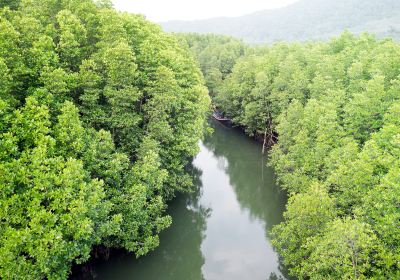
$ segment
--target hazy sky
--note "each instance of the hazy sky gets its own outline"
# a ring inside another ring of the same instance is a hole
[[[224,16],[237,16],[242,15],[256,11],[266,9],[270,9],[282,7],[297,1],[298,0],[112,0],[115,6],[118,10],[144,14],[149,19],[157,22],[171,20],[190,20]]]

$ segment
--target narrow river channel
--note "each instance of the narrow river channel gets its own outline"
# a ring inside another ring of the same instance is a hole
[[[159,236],[161,244],[155,251],[144,257],[136,259],[130,254],[123,253],[113,254],[108,261],[98,261],[85,267],[86,272],[73,275],[72,279],[128,280],[133,279],[158,280],[227,280],[244,279],[259,280],[286,279],[276,253],[272,247],[267,233],[273,225],[281,221],[286,197],[275,184],[273,171],[266,167],[266,157],[261,155],[261,145],[245,136],[242,131],[225,127],[216,122],[211,122],[215,133],[200,144],[201,150],[193,163],[193,173],[196,183],[196,191],[189,195],[180,195],[170,203],[169,212],[173,219],[173,225]]]

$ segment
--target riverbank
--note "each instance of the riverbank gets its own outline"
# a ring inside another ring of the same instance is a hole
[[[267,231],[282,220],[286,196],[275,184],[273,171],[266,167],[266,157],[261,155],[261,144],[249,138],[238,128],[229,129],[212,120],[211,125],[215,132],[202,143],[199,155],[194,159],[192,174],[197,185],[193,194],[180,194],[170,203],[168,212],[174,220],[172,226],[160,235],[160,247],[146,256],[136,260],[133,255],[118,250],[111,254],[109,259],[89,262],[81,272],[75,271],[71,278],[75,280],[86,279],[161,279],[170,280],[204,279],[208,280],[219,279],[277,279],[273,277],[286,277],[276,253],[271,246]]]

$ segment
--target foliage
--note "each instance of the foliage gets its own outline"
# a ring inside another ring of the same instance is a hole
[[[232,71],[237,59],[245,54],[246,50],[246,46],[239,40],[232,37],[211,34],[207,35],[201,35],[194,33],[177,33],[176,36],[183,46],[190,50],[197,61],[205,78],[207,89],[208,87],[211,97],[212,97],[218,94],[219,86]]]
[[[197,143],[202,136],[205,116],[209,108],[209,100],[202,76],[194,61],[172,36],[163,33],[159,27],[146,21],[142,16],[119,13],[112,9],[110,1],[44,0],[1,1],[0,21],[0,168],[0,279],[67,279],[72,263],[81,263],[87,260],[94,245],[124,248],[141,257],[159,244],[158,234],[171,224],[171,218],[165,215],[166,203],[177,190],[189,191],[192,184],[186,166],[198,150]]]
[[[265,134],[274,144],[270,152],[270,163],[275,169],[278,181],[290,196],[284,222],[272,229],[273,242],[292,274],[303,279],[398,279],[400,270],[399,237],[399,186],[398,175],[400,161],[399,138],[400,46],[391,40],[378,40],[367,34],[356,37],[345,31],[341,36],[325,43],[288,44],[284,43],[247,49],[246,54],[237,59],[231,73],[222,81],[214,98],[217,107],[236,124],[242,126],[250,135]]]

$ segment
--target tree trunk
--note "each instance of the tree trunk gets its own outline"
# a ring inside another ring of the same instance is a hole
[[[264,138],[262,150],[262,154],[266,153],[265,152],[265,150],[267,135],[267,129],[265,129]]]

